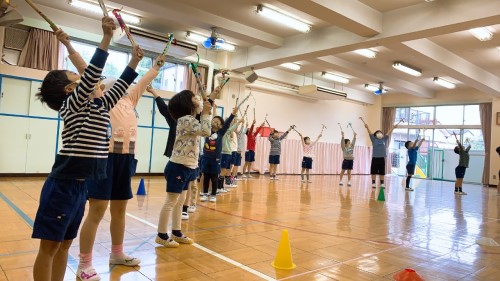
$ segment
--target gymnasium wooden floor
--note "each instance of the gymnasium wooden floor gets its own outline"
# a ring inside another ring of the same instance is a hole
[[[500,242],[500,197],[496,197],[496,189],[465,184],[464,189],[469,195],[461,197],[453,195],[453,183],[415,180],[416,192],[406,193],[400,186],[400,177],[387,178],[386,202],[377,202],[376,197],[378,190],[372,190],[368,176],[354,177],[353,186],[338,188],[338,176],[314,176],[312,185],[301,184],[299,176],[282,176],[278,182],[269,183],[267,177],[238,182],[239,186],[227,194],[218,196],[218,203],[203,203],[183,226],[183,231],[195,240],[195,245],[183,245],[176,249],[163,248],[154,243],[159,210],[166,196],[163,177],[145,178],[148,196],[130,200],[128,211],[125,247],[127,252],[142,259],[141,267],[129,268],[120,266],[112,267],[108,266],[108,254],[110,250],[109,213],[100,226],[94,252],[94,265],[104,280],[357,280],[390,280],[394,273],[408,267],[413,268],[427,280],[499,280],[500,268],[500,247],[482,247],[474,242],[481,237],[490,237]],[[43,178],[0,178],[0,280],[31,281],[32,266],[37,253],[38,241],[30,238],[32,225]],[[271,266],[283,228],[289,230],[294,262],[298,267],[291,271],[276,270]],[[78,240],[74,240],[66,280],[75,280],[78,252]],[[137,188],[139,178],[132,183]]]

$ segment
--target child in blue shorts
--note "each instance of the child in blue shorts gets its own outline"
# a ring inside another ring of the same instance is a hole
[[[465,175],[466,170],[468,167],[470,158],[469,153],[469,152],[471,148],[470,142],[466,149],[463,145],[462,145],[455,133],[454,134],[457,144],[458,145],[454,148],[454,152],[459,155],[459,163],[455,170],[456,179],[455,186],[455,192],[453,192],[457,195],[467,195],[467,193],[462,190],[463,179]],[[467,138],[466,142],[469,142]]]
[[[411,179],[415,172],[417,159],[418,151],[425,139],[423,136],[419,143],[418,141],[420,133],[420,129],[414,142],[410,141],[405,142],[405,147],[407,148],[408,152],[408,163],[406,167],[407,173],[406,183],[405,190],[408,191],[414,191],[414,189],[410,187],[410,183]],[[425,130],[424,132],[424,137],[425,135]]]
[[[114,87],[108,91],[106,95],[98,98],[94,96],[102,71],[107,59],[109,46],[113,31],[116,27],[112,18],[105,16],[102,20],[103,37],[83,75],[64,70],[58,70],[50,71],[44,79],[37,97],[52,109],[59,111],[60,115],[64,122],[64,128],[62,132],[62,148],[58,153],[51,171],[41,191],[39,207],[35,218],[32,237],[41,239],[39,250],[33,269],[34,280],[63,280],[68,260],[68,250],[73,240],[76,236],[84,213],[87,196],[87,191],[83,182],[88,179],[102,179],[106,177],[106,164],[108,155],[109,143],[107,133],[110,117],[109,112],[125,93],[128,87],[137,76],[135,69],[144,53],[138,48],[134,49],[133,57]],[[55,32],[58,37],[64,37],[64,32],[60,29]]]
[[[173,119],[177,121],[176,134],[172,155],[165,168],[164,174],[166,179],[166,188],[167,196],[161,210],[158,225],[158,234],[154,242],[170,248],[179,247],[179,243],[186,244],[192,244],[193,240],[186,236],[181,231],[181,226],[182,206],[186,199],[189,183],[197,178],[196,169],[198,166],[199,148],[200,136],[210,136],[210,112],[211,106],[208,100],[202,103],[201,99],[192,92],[188,90],[183,90],[172,97],[169,103],[168,109]],[[172,236],[167,235],[167,230],[170,220],[172,221]],[[200,122],[194,117],[201,112]]]
[[[310,176],[310,171],[312,168],[313,159],[314,155],[314,151],[313,150],[319,140],[322,136],[321,132],[313,143],[311,143],[310,137],[303,137],[301,133],[297,131],[301,139],[303,148],[303,157],[302,162],[301,179],[302,183],[306,183],[306,179],[304,178],[304,174],[305,175],[307,179],[307,183],[311,183]]]
[[[268,139],[271,145],[270,153],[269,158],[269,162],[270,166],[269,170],[270,174],[270,179],[273,180],[278,180],[276,173],[277,167],[280,163],[281,145],[282,140],[284,140],[288,135],[290,131],[293,127],[291,126],[289,129],[280,136],[278,131],[274,130],[271,134]]]

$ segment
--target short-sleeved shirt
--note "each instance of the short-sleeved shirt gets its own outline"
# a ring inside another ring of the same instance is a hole
[[[386,157],[387,153],[387,150],[386,145],[390,136],[386,135],[381,139],[379,139],[372,135],[370,135],[370,139],[373,145],[372,152],[373,150],[372,157],[376,158],[385,157]]]
[[[419,148],[418,146],[414,147],[414,148],[412,147],[408,148],[408,164],[416,164],[417,158],[417,156]]]

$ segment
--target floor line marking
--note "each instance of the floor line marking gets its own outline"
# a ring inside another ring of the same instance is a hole
[[[196,243],[191,244],[197,248],[209,254],[214,256],[248,272],[261,278],[265,280],[272,281],[276,281],[276,279],[275,279],[247,266],[214,251],[207,248]],[[156,229],[157,229],[158,226],[148,221],[131,214],[127,212],[126,215],[143,223],[147,225]]]

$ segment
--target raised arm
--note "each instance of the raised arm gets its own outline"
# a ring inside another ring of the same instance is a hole
[[[261,124],[260,128],[259,126],[256,131],[255,130],[253,137],[254,135],[254,138],[257,136],[265,125],[265,121]]]
[[[404,121],[402,120],[401,120],[391,128],[387,133],[388,136],[392,135],[392,134],[394,130],[395,129]]]
[[[372,135],[373,134],[369,127],[366,123],[362,117],[359,117],[359,118],[363,123],[369,135]]]
[[[158,63],[166,60],[166,56],[162,56],[160,55],[154,60],[153,65],[149,71],[141,78],[133,88],[129,90],[129,92],[128,96],[132,101],[135,107],[138,103],[143,94],[151,83],[157,76],[159,72],[160,66]]]
[[[279,137],[279,140],[281,140],[285,139],[288,135],[290,131],[292,128],[291,126],[286,132]]]
[[[355,132],[354,131],[353,141],[352,139],[351,146],[354,147],[356,142],[357,137],[357,133]]]
[[[55,34],[57,39],[65,46],[67,50],[69,55],[68,57],[76,68],[79,74],[82,75],[87,67],[86,63],[80,55],[74,48],[72,45],[68,35],[61,29],[60,29],[55,32]]]
[[[296,131],[300,138],[302,145],[305,145],[305,142],[303,136],[300,132],[296,130]]]
[[[345,149],[345,136],[343,131],[341,131],[341,148],[344,149]]]
[[[415,140],[413,144],[413,148],[417,147],[418,142],[420,133],[420,131],[419,129]]]
[[[169,126],[171,128],[175,126],[176,122],[171,116],[168,110],[168,106],[163,99],[156,91],[153,87],[149,86],[145,89],[154,96],[156,105],[161,115],[166,119],[167,123]]]
[[[235,107],[232,112],[232,113],[225,121],[221,129],[219,130],[220,134],[221,135],[227,134],[226,133],[231,125],[232,122],[235,117],[236,114],[238,109],[239,108]]]
[[[421,147],[423,143],[425,140],[425,131],[424,129],[422,139],[420,141],[418,145],[418,147]]]

